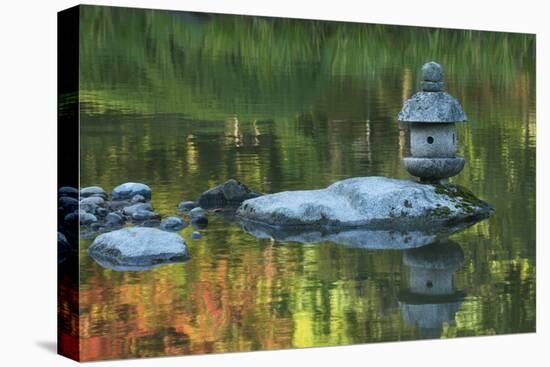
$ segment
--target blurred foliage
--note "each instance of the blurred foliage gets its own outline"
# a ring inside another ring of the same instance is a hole
[[[293,117],[290,112],[306,112],[321,105],[325,90],[337,88],[333,78],[350,79],[382,95],[386,88],[399,88],[403,82],[396,70],[417,71],[424,62],[434,59],[443,64],[448,75],[470,80],[484,79],[488,88],[516,83],[526,76],[523,72],[534,73],[535,39],[533,35],[350,23],[206,14],[104,7],[83,6],[81,13],[81,102],[88,105],[85,111],[100,113],[106,110],[141,113],[177,113],[197,119],[216,120],[234,114],[242,118],[268,118]],[[419,75],[415,72],[414,86],[418,85]],[[449,79],[454,89],[458,86]],[[103,67],[108,59],[109,68]],[[386,70],[394,77],[389,79]]]

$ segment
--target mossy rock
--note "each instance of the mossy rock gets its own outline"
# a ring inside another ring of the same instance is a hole
[[[476,197],[470,190],[457,185],[424,184],[413,181],[392,179],[383,177],[359,177],[336,182],[325,189],[311,190],[289,191],[266,195],[245,201],[237,211],[237,216],[243,220],[276,227],[297,227],[354,228],[361,227],[395,229],[444,228],[477,221],[489,216],[493,210],[492,206]]]

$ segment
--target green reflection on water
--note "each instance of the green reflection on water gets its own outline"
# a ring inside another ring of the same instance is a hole
[[[458,310],[435,334],[424,335],[420,326],[405,322],[397,294],[409,284],[409,269],[402,264],[402,252],[353,249],[329,243],[303,245],[256,239],[214,215],[201,240],[188,242],[193,259],[183,264],[170,265],[143,272],[116,272],[101,268],[85,254],[89,241],[81,241],[81,328],[84,359],[94,359],[268,349],[459,336],[526,332],[535,330],[535,41],[532,35],[212,15],[83,6],[81,13],[81,186],[100,185],[108,191],[124,181],[144,182],[152,186],[154,207],[164,215],[176,214],[176,206],[182,199],[194,199],[204,190],[233,177],[262,192],[323,187],[345,177],[372,175],[408,178],[400,160],[408,153],[405,131],[394,120],[404,100],[417,90],[420,65],[434,58],[446,67],[448,91],[460,100],[470,120],[459,127],[460,153],[467,158],[466,168],[455,180],[495,206],[496,215],[452,237],[465,252],[465,262],[455,273],[455,287],[466,295]],[[188,241],[192,228],[181,231]]]

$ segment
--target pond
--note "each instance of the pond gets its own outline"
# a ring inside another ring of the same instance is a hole
[[[435,59],[445,67],[448,92],[460,101],[468,116],[468,123],[458,125],[459,154],[466,158],[466,168],[451,181],[467,187],[497,209],[492,217],[452,236],[448,256],[462,256],[464,260],[438,277],[455,280],[445,290],[446,299],[411,296],[418,275],[406,260],[411,252],[352,248],[328,242],[307,244],[254,238],[239,226],[213,214],[200,240],[190,240],[192,226],[181,230],[193,258],[185,263],[165,265],[146,271],[123,272],[103,268],[86,255],[90,240],[80,241],[80,321],[83,360],[256,350],[530,332],[535,330],[536,261],[535,256],[535,41],[532,35],[294,20],[93,7],[85,7],[81,14],[81,132],[80,187],[99,185],[109,191],[124,181],[142,182],[151,186],[153,207],[164,216],[177,214],[176,205],[183,200],[194,200],[205,190],[234,177],[260,193],[321,188],[343,178],[376,175],[409,179],[401,159],[409,153],[405,129],[395,121],[404,100],[418,90],[422,63]]]

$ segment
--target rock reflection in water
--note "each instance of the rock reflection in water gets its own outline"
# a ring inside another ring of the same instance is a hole
[[[462,230],[472,225],[472,222],[459,223],[452,227],[436,228],[433,231],[403,228],[378,228],[374,227],[340,228],[300,226],[288,226],[276,227],[240,219],[240,224],[244,231],[258,238],[270,238],[279,242],[318,243],[325,241],[348,247],[371,249],[405,250],[429,245],[451,234]]]

